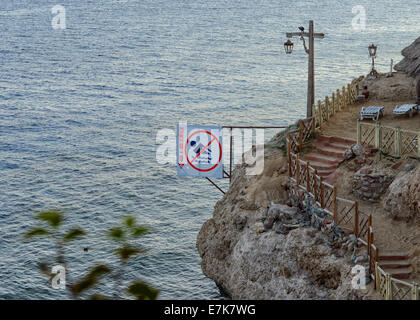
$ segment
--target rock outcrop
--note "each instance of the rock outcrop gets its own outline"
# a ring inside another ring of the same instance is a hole
[[[338,249],[331,246],[331,239],[323,232],[311,227],[292,227],[287,230],[275,228],[280,223],[286,225],[298,223],[297,210],[286,206],[288,196],[282,185],[286,185],[287,179],[285,170],[286,160],[280,150],[273,149],[266,157],[264,173],[260,176],[245,176],[245,166],[239,166],[234,170],[231,188],[215,206],[213,217],[203,224],[197,238],[197,248],[202,259],[202,269],[204,274],[215,281],[221,290],[234,299],[353,299],[351,270],[353,265],[350,260],[351,253],[337,254]]]
[[[411,76],[411,77],[415,77],[420,76],[420,36],[410,45],[404,49],[401,52],[404,57],[404,59],[395,65],[394,70],[401,71]]]
[[[197,240],[197,247],[202,259],[202,269],[205,275],[213,279],[224,292],[234,299],[352,299],[351,280],[351,267],[344,257],[338,258],[333,255],[333,250],[328,244],[328,237],[323,233],[317,230],[308,228],[298,228],[286,233],[279,233],[274,230],[266,230],[262,224],[265,208],[254,211],[243,210],[237,205],[230,211],[225,198],[216,205],[214,216],[203,225]]]
[[[365,201],[375,202],[378,201],[382,194],[384,194],[395,177],[387,172],[378,172],[368,168],[361,169],[354,175],[352,187],[353,187],[353,192],[356,197]]]
[[[386,100],[398,101],[403,100],[409,100],[416,96],[416,80],[407,74],[403,72],[394,72],[392,77],[387,77],[386,74],[381,74],[376,78],[372,79],[367,77],[363,79],[360,83],[361,87],[367,86],[369,91],[369,99]]]
[[[387,193],[382,202],[383,208],[388,212],[389,216],[395,219],[402,219],[419,218],[420,214],[420,165],[416,165],[418,166],[409,170],[409,167],[404,174],[397,176],[391,184]]]

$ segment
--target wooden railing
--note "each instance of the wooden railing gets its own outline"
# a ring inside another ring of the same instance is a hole
[[[352,232],[367,246],[369,243],[369,229],[372,224],[372,217],[360,211],[358,207],[358,202],[337,197],[337,187],[331,185],[324,181],[322,177],[317,174],[317,170],[311,167],[309,163],[301,160],[298,154],[290,152],[288,156],[289,160],[289,175],[290,179],[311,195],[319,206],[324,209],[333,217],[333,221],[339,226]]]
[[[290,179],[307,192],[315,199],[316,203],[324,209],[332,216],[333,220],[340,228],[349,230],[355,234],[358,241],[367,246],[369,261],[369,272],[373,278],[376,290],[387,300],[420,300],[420,286],[415,283],[409,283],[393,278],[378,266],[379,256],[379,248],[374,244],[375,240],[372,223],[372,216],[359,211],[358,202],[337,197],[337,188],[325,182],[322,177],[317,174],[317,170],[311,167],[309,163],[300,159],[298,154],[311,139],[315,128],[319,127],[330,119],[336,112],[344,109],[349,105],[355,102],[359,92],[359,82],[355,81],[330,96],[326,97],[323,102],[319,100],[317,106],[313,105],[313,117],[299,120],[299,129],[287,133],[286,137],[287,143],[288,171]],[[357,127],[357,142],[369,146],[375,147],[386,153],[398,156],[413,154],[420,157],[420,132],[418,132],[383,126],[378,123],[374,124],[363,123],[358,120]]]
[[[309,142],[311,135],[306,131],[314,129],[314,121],[312,117],[311,119],[300,120],[299,129],[290,132],[286,135],[288,155],[288,171],[290,179],[294,182],[301,188],[310,194],[318,205],[330,214],[335,224],[342,228],[354,233],[358,240],[360,242],[367,246],[369,257],[369,265],[370,273],[375,277],[375,264],[378,260],[379,252],[378,248],[374,244],[374,237],[372,225],[372,216],[364,213],[359,210],[358,202],[341,198],[337,196],[337,187],[331,185],[324,181],[322,176],[319,176],[316,169],[310,166],[310,163],[302,160],[299,157],[298,151],[302,150],[304,143]],[[308,123],[312,123],[312,126],[307,126]]]
[[[420,286],[415,283],[410,283],[393,278],[378,266],[379,256],[379,250],[374,243],[375,242],[372,221],[372,216],[361,212],[358,207],[358,202],[337,197],[337,188],[325,182],[322,177],[317,174],[317,170],[311,167],[309,163],[301,160],[296,152],[302,149],[303,143],[309,142],[304,139],[305,130],[303,126],[299,126],[300,129],[287,133],[289,178],[314,198],[317,204],[325,210],[332,216],[334,223],[340,227],[354,233],[358,241],[367,246],[369,261],[369,273],[373,277],[376,290],[380,293],[383,298],[387,300],[420,300]]]
[[[354,103],[356,100],[360,90],[359,87],[359,82],[356,80],[346,86],[343,86],[341,90],[339,89],[332,93],[331,97],[327,96],[325,97],[324,101],[318,100],[317,105],[313,105],[312,112],[315,122],[316,127],[320,127],[324,123],[328,121],[335,113],[344,109],[349,105]]]
[[[384,153],[399,157],[406,155],[412,155],[420,157],[420,131],[416,132],[417,131],[404,130],[397,127],[395,128],[381,125],[380,122],[370,123],[362,122],[358,119],[357,124],[357,143],[377,148]]]
[[[381,295],[385,300],[420,300],[420,289],[417,283],[410,283],[393,278],[387,273],[376,263],[375,265],[376,281],[376,289]]]

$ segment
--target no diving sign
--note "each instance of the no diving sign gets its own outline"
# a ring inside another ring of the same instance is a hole
[[[188,126],[185,124],[179,124],[177,130],[177,170],[178,176],[191,176],[202,177],[223,178],[223,163],[222,140],[222,128],[213,126]]]

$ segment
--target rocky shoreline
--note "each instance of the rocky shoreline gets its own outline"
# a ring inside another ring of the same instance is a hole
[[[353,291],[351,282],[353,277],[352,269],[356,263],[367,267],[367,255],[365,250],[360,250],[355,236],[345,234],[322,209],[308,202],[308,196],[288,183],[285,149],[285,133],[296,128],[295,124],[274,137],[265,147],[264,157],[265,163],[263,175],[257,176],[245,176],[245,165],[239,165],[234,170],[230,189],[215,205],[213,217],[204,223],[197,237],[197,248],[202,260],[201,266],[204,274],[215,281],[222,293],[234,299],[331,299],[338,300],[379,298],[371,282],[365,290]],[[376,171],[374,162],[352,149],[347,151],[346,160],[356,157],[357,173],[347,172],[352,181],[343,188],[367,203],[381,202],[392,219],[419,217],[420,208],[418,179],[420,168],[412,164],[397,176],[385,170]],[[375,79],[359,77],[360,84],[368,86],[372,98],[394,101],[413,98],[416,93],[416,83],[419,75],[420,37],[410,46],[403,51],[404,60],[396,65],[397,72],[391,76],[383,74]],[[393,164],[392,169],[397,168],[397,164]]]
[[[355,299],[351,284],[352,276],[351,270],[357,257],[359,263],[367,263],[367,257],[363,258],[357,249],[357,243],[336,226],[319,222],[327,217],[323,210],[315,207],[300,209],[286,205],[289,200],[287,177],[285,172],[286,160],[280,150],[266,146],[265,154],[266,168],[262,176],[245,176],[245,166],[239,166],[234,170],[232,186],[222,199],[216,203],[213,217],[202,226],[197,239],[197,248],[202,259],[202,269],[205,275],[214,280],[224,294],[234,299]],[[274,182],[280,190],[276,193],[270,192],[270,186]],[[271,146],[276,143],[281,145],[278,135],[270,142]]]

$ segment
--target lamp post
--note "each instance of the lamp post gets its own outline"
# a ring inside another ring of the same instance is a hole
[[[373,43],[368,47],[369,53],[369,55],[372,59],[372,69],[369,75],[376,78],[378,76],[378,72],[375,69],[375,64],[374,59],[376,58],[377,52],[377,45],[376,47]]]
[[[315,102],[315,92],[314,69],[314,38],[324,39],[324,33],[314,33],[314,21],[310,19],[309,24],[309,32],[305,32],[303,27],[299,27],[300,32],[289,32],[285,34],[289,40],[286,42],[284,44],[286,54],[291,54],[293,50],[293,42],[290,41],[290,37],[291,38],[295,36],[299,37],[303,41],[303,45],[305,50],[309,57],[308,62],[308,79],[307,102],[307,117],[312,117],[312,108]],[[305,38],[309,38],[309,49],[306,45]]]

